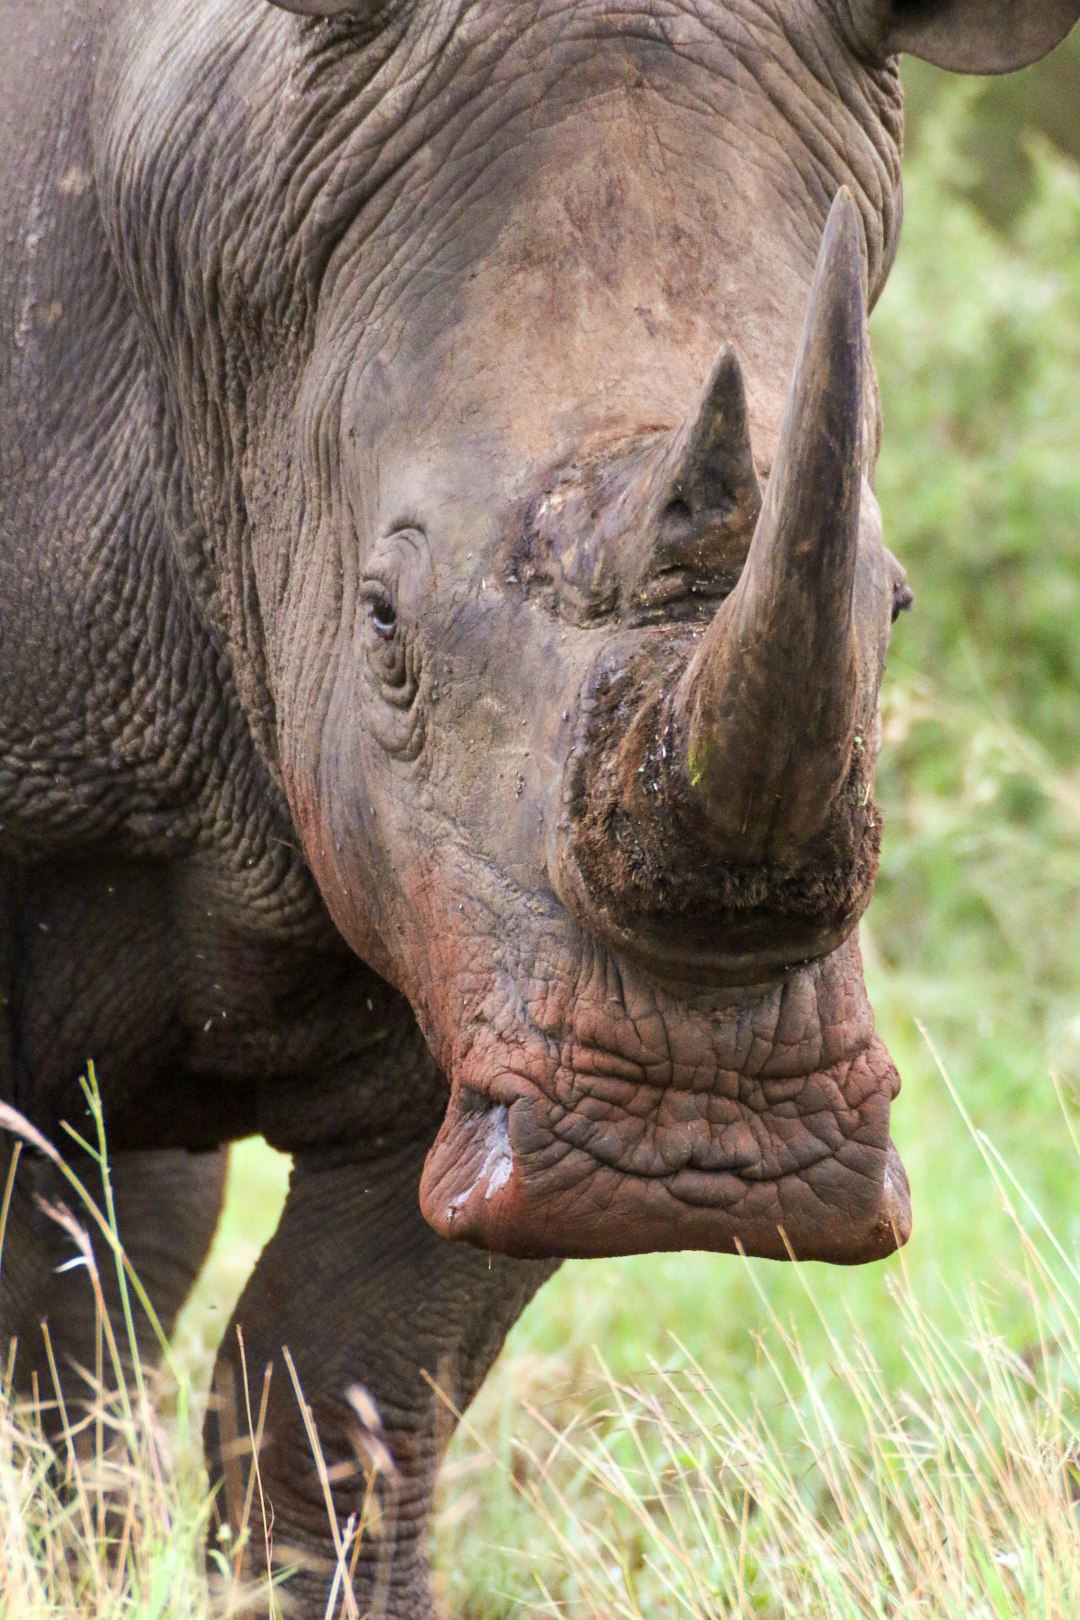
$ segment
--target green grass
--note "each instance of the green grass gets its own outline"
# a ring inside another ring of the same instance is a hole
[[[908,179],[908,221],[902,254],[873,325],[887,425],[878,485],[892,546],[909,570],[918,605],[898,627],[887,685],[880,797],[886,819],[885,857],[863,941],[878,1022],[905,1078],[893,1131],[911,1175],[916,1228],[905,1255],[863,1272],[781,1267],[690,1254],[568,1265],[527,1314],[451,1450],[435,1536],[440,1582],[456,1614],[478,1620],[557,1612],[592,1620],[740,1615],[1069,1617],[1080,1613],[1078,1469],[1080,1175],[1071,1131],[1080,1081],[1080,772],[1076,747],[1080,659],[1080,168],[1036,142],[1030,148],[1032,195],[1001,235],[971,203],[957,162],[989,92],[952,85],[924,116]],[[24,1586],[0,1586],[0,1620],[76,1614],[203,1615],[194,1551],[204,1515],[191,1425],[168,1431],[178,1466],[127,1446],[132,1489],[160,1491],[131,1560],[138,1601],[86,1608],[96,1553],[40,1473],[40,1440],[15,1431],[7,1408],[0,1429],[0,1503]],[[284,1168],[262,1148],[243,1146],[216,1249],[177,1338],[184,1376],[204,1383],[213,1343],[281,1200]],[[1024,1196],[1004,1176],[989,1144],[1004,1156]]]

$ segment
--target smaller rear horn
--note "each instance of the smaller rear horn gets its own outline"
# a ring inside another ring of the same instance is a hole
[[[741,366],[733,348],[726,343],[718,353],[696,408],[674,437],[660,470],[668,510],[680,508],[695,525],[705,528],[715,524],[742,520],[752,530],[761,508],[761,492],[753,461],[745,387]]]

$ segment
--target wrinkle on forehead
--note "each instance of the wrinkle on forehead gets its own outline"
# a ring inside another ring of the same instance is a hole
[[[761,141],[755,150],[753,103],[790,128],[791,142],[779,137],[788,161],[798,164],[801,145],[807,184],[830,193],[847,182],[860,198],[870,248],[872,297],[881,289],[897,226],[902,95],[894,62],[872,69],[849,52],[823,0],[581,0],[413,0],[407,26],[385,31],[381,61],[351,59],[333,30],[307,37],[302,60],[290,75],[291,102],[279,150],[284,158],[294,136],[304,180],[304,215],[316,231],[336,211],[344,238],[350,209],[357,220],[364,205],[418,179],[437,188],[440,176],[460,152],[470,167],[482,165],[484,144],[509,133],[524,108],[530,132],[560,118],[568,106],[568,67],[621,50],[643,79],[655,77],[665,61],[664,88],[673,100],[710,117],[717,115],[723,80],[735,88],[748,115],[744,161],[761,162],[775,136],[757,119]]]
[[[751,408],[765,456],[775,439],[825,213],[839,183],[853,186],[867,227],[872,291],[882,280],[898,209],[898,129],[888,125],[889,86],[840,59],[838,42],[809,33],[779,26],[774,5],[745,1],[704,10],[673,3],[646,8],[534,5],[514,30],[498,4],[462,10],[433,76],[450,74],[437,97],[429,85],[417,101],[438,115],[436,127],[400,173],[372,234],[357,219],[323,291],[327,342],[354,355],[355,391],[369,432],[419,422],[429,438],[484,456],[504,431],[514,456],[542,457],[594,428],[602,437],[677,423],[722,340],[735,341],[747,371]]]

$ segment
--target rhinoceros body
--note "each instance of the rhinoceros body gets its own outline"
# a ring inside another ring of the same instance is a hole
[[[898,245],[902,114],[896,53],[907,48],[959,70],[1005,71],[1050,50],[1078,18],[1080,2],[898,5],[884,0],[296,0],[297,17],[254,0],[7,0],[0,231],[0,1078],[3,1094],[50,1137],[85,1118],[79,1077],[93,1058],[101,1081],[125,1237],[166,1323],[173,1319],[214,1231],[226,1143],[255,1131],[295,1157],[286,1211],[237,1308],[250,1368],[292,1351],[348,1516],[361,1498],[349,1387],[370,1391],[400,1476],[386,1613],[407,1620],[431,1612],[421,1549],[442,1425],[427,1374],[460,1410],[478,1387],[511,1322],[560,1257],[694,1247],[856,1262],[884,1255],[907,1235],[907,1185],[887,1131],[898,1080],[866,1005],[855,930],[873,886],[879,828],[872,795],[878,693],[891,621],[909,597],[871,495],[879,416],[864,323]],[[28,1379],[46,1313],[61,1354],[87,1363],[88,1304],[31,1200],[50,1180],[43,1161],[20,1169],[4,1261],[4,1322]],[[272,1386],[262,1471],[301,1615],[324,1613],[331,1537],[296,1405],[280,1367]],[[212,1465],[242,1400],[234,1333],[221,1353],[208,1435]],[[378,1577],[374,1544],[356,1568],[360,1607]]]

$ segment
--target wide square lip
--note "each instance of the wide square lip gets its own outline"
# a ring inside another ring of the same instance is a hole
[[[423,1215],[441,1236],[523,1258],[604,1256],[677,1248],[854,1263],[881,1258],[908,1240],[911,1218],[907,1178],[889,1135],[889,1115],[901,1078],[873,1026],[856,944],[851,940],[832,963],[816,964],[740,999],[725,988],[712,1017],[698,1002],[680,1005],[661,986],[652,986],[671,1021],[675,1058],[649,1065],[641,1055],[669,1034],[655,1013],[626,1020],[606,1047],[604,995],[545,1009],[544,1028],[534,1028],[522,1003],[496,1020],[478,1019],[448,1067],[452,1096],[425,1165],[420,1194]]]
[[[529,1182],[519,1174],[510,1144],[507,1107],[500,1104],[465,1125],[453,1098],[442,1130],[428,1156],[421,1185],[421,1210],[441,1237],[522,1259],[597,1258],[677,1250],[700,1250],[779,1260],[791,1259],[853,1265],[884,1259],[906,1243],[911,1233],[910,1191],[906,1174],[892,1139],[874,1155],[880,1171],[875,1208],[867,1203],[857,1219],[845,1192],[855,1188],[865,1197],[862,1171],[828,1160],[831,1200],[822,1192],[812,1194],[813,1219],[797,1212],[784,1221],[756,1213],[744,1215],[676,1200],[659,1178],[644,1179],[604,1168],[582,1198],[569,1200],[563,1187],[548,1188],[542,1175]],[[736,1174],[716,1172],[717,1191],[736,1182]],[[462,1131],[471,1132],[473,1153],[461,1152]],[[619,1191],[626,1195],[619,1210]]]

